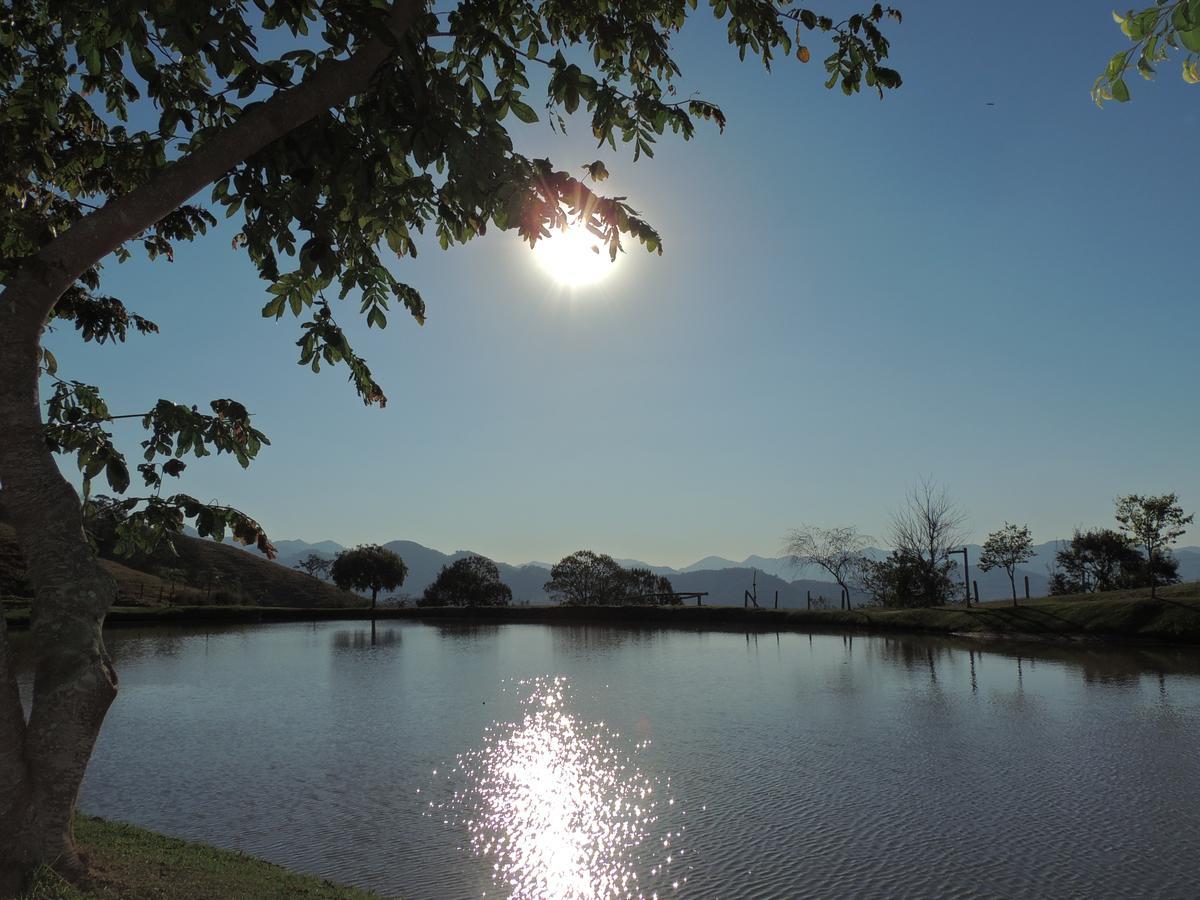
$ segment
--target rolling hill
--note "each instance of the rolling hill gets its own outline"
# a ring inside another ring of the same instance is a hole
[[[222,604],[299,607],[304,608],[361,606],[366,602],[363,598],[246,552],[234,545],[217,543],[188,536],[180,536],[175,540],[177,555],[172,556],[164,552],[149,559],[101,559],[102,564],[118,582],[118,604],[154,606],[169,604]],[[28,598],[32,592],[12,526],[0,521],[0,593],[7,598]]]

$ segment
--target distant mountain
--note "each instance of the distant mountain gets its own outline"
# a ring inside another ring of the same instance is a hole
[[[670,575],[678,571],[670,567],[654,565],[646,562],[634,559],[615,559],[617,563],[626,568],[639,568],[646,569],[657,575]],[[545,567],[550,569],[550,566]]]
[[[287,556],[299,559],[313,552],[323,556],[334,556],[346,548],[333,541],[328,540],[312,543],[299,540],[281,540],[274,543],[281,557]]]
[[[715,556],[709,556],[677,571],[684,572],[715,570],[731,568],[738,568],[740,564],[731,560]]]

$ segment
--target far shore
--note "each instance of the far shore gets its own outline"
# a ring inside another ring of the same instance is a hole
[[[284,607],[222,606],[113,607],[106,620],[106,627],[171,625],[175,626],[341,620],[348,621],[391,620],[505,623],[585,624],[848,633],[903,633],[949,635],[972,638],[1077,643],[1148,644],[1200,644],[1200,582],[1160,588],[1160,599],[1151,600],[1145,590],[1085,596],[1037,598],[1014,605],[1004,601],[969,607],[953,605],[918,609],[861,608],[852,610],[758,609],[739,606],[521,606],[482,608],[469,607],[310,609]],[[5,614],[10,629],[28,628],[28,610],[10,609]]]

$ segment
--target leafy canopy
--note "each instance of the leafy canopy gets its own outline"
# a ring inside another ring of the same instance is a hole
[[[572,173],[515,151],[510,129],[542,119],[563,130],[573,115],[585,120],[599,146],[652,156],[656,140],[668,132],[690,139],[698,119],[725,126],[723,110],[698,95],[683,96],[670,42],[696,8],[695,0],[465,2],[436,13],[417,0],[303,0],[208,3],[192,0],[140,4],[12,0],[0,14],[0,285],[39,266],[38,252],[90,225],[107,203],[170,180],[178,163],[201,158],[249,114],[266,106],[284,112],[332,66],[354,61],[382,41],[388,53],[361,88],[242,156],[213,182],[208,202],[184,203],[163,216],[136,224],[138,232],[115,251],[119,261],[139,249],[150,257],[171,259],[176,244],[203,235],[223,215],[239,225],[232,247],[248,256],[267,285],[266,318],[299,318],[299,362],[314,369],[343,364],[363,402],[383,406],[388,399],[334,315],[337,301],[352,301],[371,327],[384,328],[396,308],[424,321],[426,302],[388,263],[417,254],[420,234],[431,233],[443,249],[493,229],[515,229],[530,245],[571,221],[581,222],[618,253],[627,239],[661,253],[662,238],[623,197],[605,197],[594,189],[608,174],[600,159]],[[228,452],[245,466],[267,442],[234,400],[213,401],[211,417],[192,404],[160,401],[153,411],[111,416],[96,386],[58,376],[58,361],[43,347],[44,373],[56,383],[47,414],[51,449],[76,455],[86,488],[101,474],[118,495],[129,486],[128,467],[107,426],[118,418],[140,419],[151,434],[138,469],[150,494],[129,500],[128,526],[147,546],[192,518],[202,534],[218,537],[225,531],[272,552],[259,524],[234,510],[161,491],[164,478],[181,474],[184,456]],[[766,67],[790,54],[807,63],[810,35],[830,39],[826,84],[854,95],[864,84],[880,92],[900,86],[900,74],[885,65],[890,46],[880,27],[901,13],[878,3],[840,20],[783,0],[712,0],[710,6],[740,57],[755,54]],[[117,344],[131,333],[154,334],[158,326],[102,291],[99,259],[56,302],[47,327],[73,326],[85,340]]]
[[[1131,96],[1125,77],[1132,67],[1146,80],[1153,80],[1156,73],[1155,65],[1169,59],[1172,51],[1183,50],[1182,77],[1187,84],[1200,84],[1200,0],[1158,0],[1154,5],[1137,11],[1129,10],[1124,15],[1114,12],[1112,17],[1133,46],[1115,54],[1093,86],[1092,97],[1099,107],[1109,100],[1128,102]]]
[[[512,598],[512,590],[501,581],[499,570],[495,562],[482,556],[472,555],[457,560],[441,569],[436,579],[425,590],[418,606],[456,606],[479,607],[508,606]]]
[[[363,545],[339,553],[330,567],[330,576],[336,585],[343,589],[360,591],[371,590],[373,602],[380,590],[396,591],[403,583],[408,573],[407,566],[398,554],[380,545]]]
[[[1130,495],[1119,498],[1116,502],[1115,518],[1132,539],[1141,544],[1149,554],[1168,547],[1186,532],[1186,528],[1194,519],[1193,515],[1185,515],[1175,493],[1153,496]]]
[[[1017,566],[1033,557],[1033,544],[1029,527],[1005,523],[1004,527],[988,535],[983,545],[978,565],[981,571],[987,572],[994,568],[1004,569],[1011,576]]]
[[[1172,583],[1178,579],[1176,560],[1160,553],[1152,566],[1135,547],[1129,537],[1111,529],[1092,529],[1085,531],[1076,529],[1071,540],[1057,550],[1050,586],[1051,594],[1069,594],[1098,592],[1149,586],[1151,571],[1157,572],[1158,583]]]
[[[675,603],[673,584],[664,576],[659,576],[644,568],[625,569],[609,555],[582,549],[567,556],[552,567],[550,580],[545,583],[544,590],[563,605],[658,605]]]

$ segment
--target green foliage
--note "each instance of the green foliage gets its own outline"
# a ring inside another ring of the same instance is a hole
[[[187,467],[181,457],[229,453],[245,468],[269,440],[251,425],[249,412],[238,402],[221,398],[210,403],[212,415],[200,413],[196,407],[185,407],[162,399],[145,415],[112,416],[95,386],[55,378],[55,387],[47,403],[45,434],[48,446],[55,453],[74,454],[83,479],[85,516],[95,513],[88,505],[93,479],[103,475],[113,493],[124,494],[131,484],[126,456],[118,450],[106,426],[118,419],[139,419],[148,436],[142,443],[144,461],[136,467],[146,488],[154,490],[152,495],[112,501],[107,514],[120,516],[114,547],[116,555],[151,554],[162,544],[173,551],[170,536],[181,531],[186,520],[192,520],[200,535],[222,541],[227,529],[239,543],[256,546],[271,559],[276,553],[259,523],[237,510],[214,503],[205,503],[183,493],[161,496],[164,475],[177,479]]]
[[[498,568],[494,562],[484,557],[475,555],[459,559],[448,566],[443,566],[434,582],[427,587],[417,606],[456,606],[479,607],[508,606],[512,598],[511,588],[501,582]]]
[[[1171,545],[1186,532],[1186,528],[1194,519],[1193,515],[1185,515],[1175,493],[1155,496],[1128,495],[1117,499],[1115,517],[1131,540],[1143,548],[1149,571],[1149,583],[1154,597],[1157,583],[1161,583],[1158,577],[1159,562],[1165,557]]]
[[[1056,571],[1052,574],[1050,589],[1052,594],[1059,595],[1109,591],[1124,587],[1134,587],[1139,585],[1128,583],[1130,573],[1143,563],[1143,559],[1128,537],[1111,529],[1092,529],[1084,532],[1076,529],[1069,543],[1057,551],[1055,561]]]
[[[656,575],[644,568],[625,569],[609,555],[582,550],[563,558],[551,569],[551,578],[543,588],[563,605],[593,606],[600,605],[657,605],[675,603],[674,599],[658,595],[674,593],[669,579]]]
[[[1155,5],[1139,10],[1129,10],[1123,15],[1113,12],[1114,20],[1132,44],[1130,48],[1116,53],[1110,60],[1105,70],[1096,80],[1092,90],[1092,98],[1100,107],[1107,99],[1126,103],[1130,98],[1130,90],[1125,79],[1130,69],[1134,67],[1143,78],[1151,81],[1156,73],[1155,65],[1169,59],[1172,51],[1183,50],[1182,77],[1189,84],[1200,84],[1200,0],[1157,0]]]
[[[1028,527],[1013,525],[1006,522],[1004,527],[988,535],[983,545],[980,559],[978,565],[981,571],[987,572],[994,568],[1002,568],[1009,577],[1014,602],[1016,601],[1015,568],[1034,556],[1032,537]]]
[[[408,573],[407,566],[397,554],[380,545],[362,545],[339,553],[330,567],[330,576],[337,586],[347,590],[371,590],[373,608],[380,590],[395,591],[402,585]]]
[[[950,576],[956,567],[955,563],[943,559],[931,565],[929,561],[911,553],[894,550],[885,560],[864,560],[859,575],[862,587],[877,604],[890,609],[917,608],[945,605],[957,589]]]

